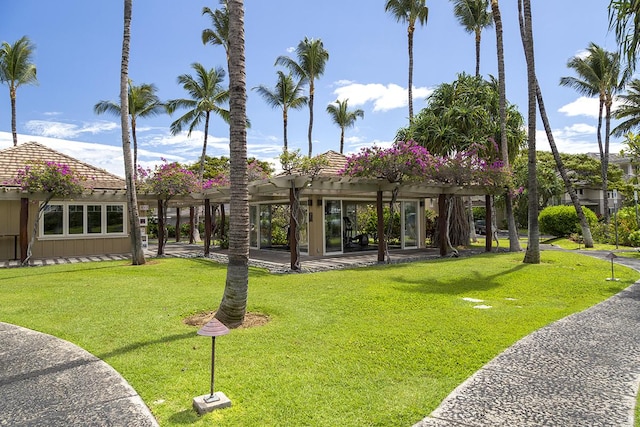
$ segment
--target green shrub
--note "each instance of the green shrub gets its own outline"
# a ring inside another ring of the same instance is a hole
[[[540,232],[544,234],[548,234],[559,237],[569,236],[579,230],[579,222],[577,214],[573,206],[549,206],[541,211],[539,215],[539,220]],[[581,207],[584,213],[590,226],[591,227],[597,223],[597,218],[594,212],[587,208]]]

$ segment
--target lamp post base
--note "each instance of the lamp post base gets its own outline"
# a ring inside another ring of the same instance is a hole
[[[214,410],[226,408],[231,406],[231,402],[223,392],[215,392],[212,397],[210,393],[200,396],[193,398],[193,407],[198,414],[202,415],[206,413],[214,411]]]

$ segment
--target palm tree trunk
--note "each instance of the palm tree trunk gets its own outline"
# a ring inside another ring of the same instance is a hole
[[[123,152],[125,172],[129,225],[129,230],[131,239],[132,265],[141,265],[145,264],[144,253],[142,249],[142,239],[140,227],[136,187],[134,176],[129,135],[128,81],[128,71],[131,17],[132,13],[132,0],[124,0],[124,29],[122,51],[120,86],[121,124]]]
[[[480,76],[480,59],[481,37],[481,31],[480,29],[476,29],[475,34],[475,44],[476,62],[475,75],[476,77]]]
[[[12,116],[11,120],[12,130],[13,146],[17,146],[18,143],[17,138],[17,134],[16,111],[16,91],[15,87],[10,87],[11,113]]]
[[[605,206],[607,214],[609,210],[608,207],[608,174],[610,139],[610,135],[611,131],[610,127],[611,119],[611,101],[607,100],[605,103],[605,134],[604,153],[602,173],[603,177],[603,183],[606,183],[603,186],[603,194],[606,204]],[[617,201],[613,202],[617,204]],[[609,218],[609,215],[606,216]]]
[[[309,111],[310,115],[308,131],[308,146],[309,144],[308,157],[311,158],[312,156],[312,138],[313,118],[314,88],[314,81],[312,77],[309,82]]]
[[[246,127],[246,85],[244,39],[244,19],[243,0],[228,0],[229,22],[229,30],[230,128],[230,206],[229,257],[225,287],[221,303],[216,313],[216,318],[230,328],[238,327],[243,323],[246,310],[248,291],[249,227],[249,218]]]
[[[409,123],[412,124],[413,122],[413,103],[412,96],[413,74],[413,28],[410,26],[408,30],[408,53],[409,59],[408,82],[408,95],[409,117]]]
[[[574,188],[568,176],[553,136],[546,112],[540,87],[536,81],[536,95],[541,117],[556,165],[565,185],[565,188],[569,195],[578,217],[580,224],[585,247],[588,248],[593,248],[594,244],[593,239],[588,222]]]
[[[344,146],[344,132],[345,134],[344,126],[341,127],[340,145],[340,154],[343,154]]]
[[[601,164],[602,193],[603,201],[603,211],[602,213],[605,223],[608,224],[610,219],[608,204],[608,182],[607,178],[608,156],[608,145],[605,150],[602,140],[602,122],[604,102],[603,95],[601,95],[600,99],[597,132],[597,138],[599,149]]]
[[[510,165],[506,125],[506,81],[504,61],[503,29],[498,0],[492,0],[491,4],[496,33],[496,37],[498,68],[499,102],[500,128],[500,146],[502,159],[506,168],[510,170]],[[521,249],[516,221],[513,208],[513,196],[511,191],[507,190],[505,199],[508,229],[509,233],[509,252],[519,252]]]
[[[283,107],[283,134],[284,142],[283,140],[284,146],[284,151],[288,151],[287,127],[287,122],[288,120],[287,109]]]
[[[523,263],[539,264],[540,260],[537,183],[536,153],[536,83],[535,66],[531,17],[531,11],[530,0],[518,0],[519,18],[522,39],[527,66],[528,94],[528,187],[529,194],[528,207],[528,218],[529,222],[528,231],[528,244]]]
[[[137,142],[136,125],[136,121],[134,116],[131,116],[131,130],[133,146],[133,170],[134,178],[137,178],[138,171],[137,152],[137,146],[138,148]]]

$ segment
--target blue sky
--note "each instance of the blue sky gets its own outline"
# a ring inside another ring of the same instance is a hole
[[[273,87],[276,81],[275,59],[281,55],[296,56],[291,50],[305,37],[321,39],[330,56],[325,73],[316,83],[313,136],[313,154],[339,149],[339,130],[324,110],[334,100],[348,98],[350,107],[364,109],[364,117],[346,132],[345,153],[356,152],[361,146],[390,144],[397,130],[408,123],[407,88],[408,61],[406,28],[384,11],[384,0],[337,0],[313,1],[287,0],[245,0],[245,15],[248,115],[252,125],[248,132],[248,154],[262,159],[275,159],[283,148],[282,111],[269,107],[252,88],[262,84]],[[93,114],[93,105],[100,100],[118,100],[122,33],[123,1],[101,1],[63,0],[52,2],[25,0],[0,2],[0,40],[12,43],[25,34],[35,43],[39,85],[19,87],[17,98],[17,128],[20,142],[35,141],[123,176],[123,166],[119,118]],[[596,152],[597,100],[581,97],[575,90],[559,86],[560,77],[574,75],[565,65],[570,58],[583,52],[591,41],[612,51],[617,49],[613,35],[608,32],[607,0],[584,0],[578,3],[572,1],[532,2],[537,73],[556,141],[563,153]],[[188,96],[176,81],[179,74],[192,73],[191,64],[198,61],[208,68],[227,65],[224,50],[218,46],[202,46],[201,31],[210,25],[209,18],[201,15],[202,7],[218,8],[218,0],[134,0],[129,74],[134,84],[153,83],[159,88],[158,95],[163,100]],[[458,24],[449,0],[428,0],[429,18],[426,26],[417,28],[414,40],[414,111],[426,106],[425,99],[437,84],[454,81],[460,72],[475,73],[475,39]],[[152,167],[163,159],[188,163],[196,162],[201,152],[203,132],[171,136],[169,126],[177,114],[138,121],[139,161],[144,166]],[[508,99],[526,116],[526,67],[517,22],[517,1],[503,1],[500,8],[503,15]],[[289,147],[307,154],[308,109],[290,112],[288,130]],[[494,27],[482,32],[481,74],[498,76]],[[212,118],[207,155],[228,155],[228,127],[219,117]],[[7,85],[0,87],[0,149],[11,146],[11,118]],[[538,149],[549,150],[543,131],[537,139]],[[620,151],[620,141],[612,139],[611,152]]]

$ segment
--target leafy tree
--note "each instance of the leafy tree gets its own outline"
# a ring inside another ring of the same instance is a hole
[[[179,164],[175,162],[169,163],[165,161],[162,165],[155,167],[154,171],[147,170],[142,172],[141,177],[143,180],[140,186],[140,191],[144,191],[158,196],[159,217],[161,220],[158,230],[158,249],[157,253],[159,256],[164,254],[164,247],[166,243],[168,235],[167,230],[167,213],[169,201],[176,196],[187,195],[200,188],[200,182],[192,171],[184,168]]]
[[[428,8],[426,5],[426,0],[386,0],[385,5],[385,11],[389,13],[395,18],[398,23],[407,23],[408,49],[409,60],[408,77],[408,95],[409,117],[409,122],[413,123],[413,97],[412,93],[413,81],[413,53],[414,35],[416,23],[423,26],[427,25],[428,15]]]
[[[226,53],[227,67],[229,67],[229,14],[227,0],[219,0],[219,4],[223,7],[212,11],[209,7],[204,7],[202,10],[202,15],[206,15],[210,17],[212,25],[212,28],[207,28],[202,31],[202,40],[203,44],[219,45],[223,47]]]
[[[229,44],[230,112],[229,116],[230,128],[230,160],[231,164],[230,187],[230,201],[229,260],[224,293],[215,317],[228,327],[233,328],[239,326],[243,323],[246,310],[248,294],[249,225],[248,180],[247,174],[246,103],[246,83],[244,33],[244,0],[228,0],[229,26]]]
[[[0,82],[6,83],[9,87],[11,106],[13,146],[17,146],[16,103],[16,98],[17,88],[23,85],[30,84],[37,84],[36,67],[31,60],[36,46],[31,42],[27,36],[23,36],[13,44],[4,41],[0,47]]]
[[[128,87],[129,81],[128,70],[130,46],[130,37],[132,6],[132,0],[124,0],[124,23],[120,81],[120,104],[121,108],[120,112],[121,128],[126,188],[128,207],[129,228],[130,232],[132,256],[132,265],[141,265],[145,264],[144,253],[142,249],[142,238],[139,223],[139,217],[136,186],[135,172],[132,160],[131,145],[129,127],[129,116]]]
[[[349,128],[354,126],[357,119],[360,118],[364,118],[364,112],[362,109],[348,110],[348,99],[342,100],[343,101],[338,100],[334,103],[328,105],[326,109],[327,112],[330,116],[335,124],[340,127],[341,131],[340,140],[340,154],[343,154],[344,146],[344,138],[345,128]]]
[[[283,117],[283,132],[284,150],[288,149],[287,129],[288,121],[288,109],[299,109],[308,104],[308,98],[302,95],[303,87],[307,81],[303,78],[296,83],[293,78],[291,73],[287,74],[278,70],[278,79],[274,90],[262,85],[252,88],[260,94],[267,104],[273,108],[281,108]]]
[[[621,136],[630,131],[640,128],[640,80],[638,79],[631,80],[626,88],[626,93],[620,95],[616,98],[621,101],[621,105],[613,112],[615,119],[624,120],[614,128],[611,133],[614,136]]]
[[[609,143],[611,131],[612,106],[614,97],[623,87],[624,79],[620,72],[620,59],[619,54],[606,51],[602,47],[590,42],[586,56],[576,56],[568,61],[567,66],[575,71],[577,76],[562,77],[560,81],[561,85],[570,87],[587,96],[598,96],[599,100],[598,128],[597,134],[602,170],[602,191],[605,196],[608,191],[608,186],[606,175],[609,159]],[[604,196],[604,221],[609,222],[608,198]],[[602,126],[603,116],[605,121],[604,143],[602,139]]]
[[[467,32],[475,35],[475,46],[476,60],[475,75],[480,76],[480,58],[481,36],[482,30],[493,25],[493,19],[492,14],[489,8],[489,0],[451,0],[454,5],[454,13],[460,24]]]
[[[83,182],[87,179],[79,174],[67,165],[62,163],[37,161],[18,170],[17,175],[13,183],[19,186],[22,191],[32,193],[43,193],[45,197],[44,201],[40,205],[36,218],[31,238],[28,245],[26,258],[22,262],[24,266],[32,256],[32,250],[38,228],[40,218],[49,205],[50,199],[57,198],[62,199],[81,194],[84,190]]]
[[[634,71],[636,66],[638,51],[640,44],[640,2],[636,0],[610,0],[609,7],[609,25],[610,29],[614,29],[619,48],[619,53],[625,55],[628,69],[630,74]]]
[[[128,106],[132,137],[133,141],[133,165],[135,174],[138,166],[137,157],[138,146],[136,128],[138,118],[143,118],[156,116],[166,111],[165,106],[160,100],[156,94],[157,89],[155,85],[151,84],[142,84],[138,86],[132,84],[130,79],[128,82]],[[120,104],[116,102],[103,100],[94,105],[94,112],[97,114],[109,113],[112,115],[119,117],[121,113]]]
[[[189,74],[183,74],[178,77],[178,83],[182,85],[185,91],[189,94],[190,98],[183,98],[170,100],[165,104],[170,115],[180,108],[189,110],[170,124],[171,135],[176,135],[188,127],[188,136],[204,122],[204,137],[202,154],[200,158],[200,170],[198,176],[202,182],[204,167],[204,161],[206,153],[210,119],[213,112],[222,118],[225,122],[229,123],[229,111],[223,108],[223,104],[229,100],[229,91],[221,85],[226,73],[221,67],[206,69],[201,63],[194,63],[190,66],[196,73],[195,77]]]
[[[329,53],[324,47],[322,40],[318,39],[310,39],[306,37],[296,47],[297,62],[286,56],[279,56],[276,60],[276,65],[282,65],[291,71],[295,77],[308,83],[309,89],[308,103],[310,116],[309,115],[308,141],[309,146],[308,157],[312,158],[312,141],[313,113],[315,90],[315,80],[323,75],[329,58]]]

